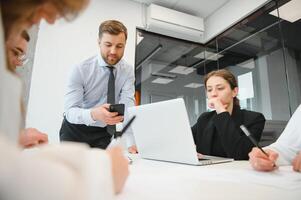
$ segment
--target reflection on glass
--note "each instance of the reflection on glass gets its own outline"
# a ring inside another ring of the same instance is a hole
[[[300,38],[301,32],[301,19],[291,22],[270,13],[280,6],[285,5],[288,1],[271,1],[263,7],[214,39],[203,45],[147,32],[143,30],[137,30],[136,65],[141,64],[136,71],[136,89],[141,93],[141,104],[180,97],[184,97],[190,121],[193,125],[200,114],[208,110],[205,89],[203,83],[203,76],[213,70],[227,68],[238,78],[240,90],[239,95],[241,107],[263,113],[267,120],[267,124],[279,124],[284,125],[301,101],[301,42]],[[148,57],[159,45],[163,46],[152,55]]]
[[[202,45],[147,32],[142,30],[137,30],[139,37],[144,39],[137,40],[136,55],[136,89],[140,91],[141,97],[141,104],[143,104],[181,97],[185,100],[186,106],[188,111],[191,124],[195,122],[200,113],[204,111],[206,107],[205,98],[205,94],[202,82],[203,76],[198,73],[198,68],[190,66],[198,62],[205,60],[203,54],[206,50]],[[154,50],[158,45],[162,45],[159,50],[152,54]]]

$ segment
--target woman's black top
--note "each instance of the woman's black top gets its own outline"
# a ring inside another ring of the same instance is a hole
[[[232,116],[227,112],[217,114],[216,111],[208,112],[203,113],[198,119],[196,124],[192,128],[193,137],[197,148],[197,152],[208,155],[225,157],[232,158],[236,160],[248,160],[248,154],[254,146],[247,136],[241,131],[240,126],[242,124],[246,126],[254,138],[258,141],[260,141],[265,122],[265,118],[261,113],[240,109],[239,105],[233,107]]]

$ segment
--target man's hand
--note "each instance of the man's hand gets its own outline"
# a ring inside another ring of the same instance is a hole
[[[132,154],[137,154],[138,153],[137,146],[136,145],[132,145],[134,146],[130,146],[128,149],[128,152]]]
[[[37,145],[42,144],[48,143],[48,135],[37,130],[38,129],[32,128],[29,128],[22,130],[19,136],[19,143],[22,147],[27,148],[29,148]]]
[[[293,168],[294,171],[301,172],[301,151],[300,151],[297,156],[296,156],[292,162]]]
[[[276,161],[278,157],[278,154],[275,152],[271,150],[266,150],[264,151],[268,154],[268,158],[260,149],[256,148],[253,148],[251,152],[249,154],[249,161],[251,165],[255,170],[262,171],[271,171],[275,169],[277,169],[277,167],[275,164]]]
[[[110,155],[111,159],[112,173],[113,177],[114,187],[115,193],[119,193],[121,192],[124,185],[129,174],[128,164],[129,162],[124,156],[121,147],[113,147],[106,150],[109,155]]]
[[[118,123],[123,121],[124,117],[122,116],[118,116],[118,113],[116,112],[109,112],[109,108],[110,104],[105,104],[98,107],[93,108],[91,111],[91,115],[94,121],[100,121],[108,125],[114,125]]]

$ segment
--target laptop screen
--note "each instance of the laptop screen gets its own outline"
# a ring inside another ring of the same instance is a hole
[[[198,158],[192,134],[184,101],[182,98],[176,99],[149,104],[129,108],[128,111],[130,116],[137,116],[134,124],[133,122],[132,128],[139,153],[142,158],[156,160],[198,165],[210,164],[215,163],[232,161],[234,159],[223,158],[203,155],[200,161]]]

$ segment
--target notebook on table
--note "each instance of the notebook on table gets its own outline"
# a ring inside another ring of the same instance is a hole
[[[194,165],[204,165],[228,162],[234,161],[232,160],[234,159],[203,155],[199,160],[192,134],[184,101],[182,98],[176,99],[149,104],[128,108],[128,112],[130,116],[136,116],[135,123],[132,124],[132,129],[140,156],[145,159],[173,162]]]

